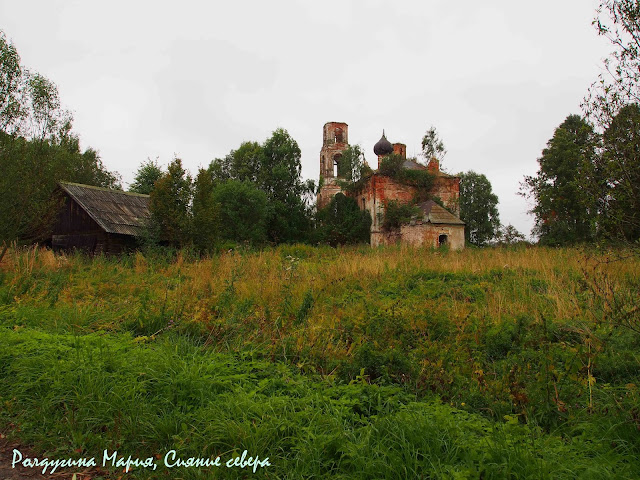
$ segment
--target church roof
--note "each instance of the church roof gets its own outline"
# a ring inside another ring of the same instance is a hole
[[[424,215],[423,221],[429,222],[433,224],[441,224],[464,225],[465,223],[447,210],[432,200],[428,200],[417,205],[422,211]]]
[[[394,152],[393,146],[387,139],[383,131],[382,137],[374,146],[374,153],[379,156],[384,155],[388,155]]]
[[[425,170],[428,168],[427,167],[412,160],[405,160],[403,164],[402,163],[402,168],[412,170]]]

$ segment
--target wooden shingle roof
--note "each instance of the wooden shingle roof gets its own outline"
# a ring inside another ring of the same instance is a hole
[[[149,196],[145,195],[67,182],[58,182],[61,189],[69,195],[105,232],[125,235],[138,236],[142,235],[146,222],[150,219],[149,204]]]

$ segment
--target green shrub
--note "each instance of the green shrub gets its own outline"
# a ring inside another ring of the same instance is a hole
[[[402,224],[406,224],[410,222],[412,218],[421,214],[420,209],[414,205],[400,203],[398,200],[391,200],[386,202],[382,224],[383,229],[388,230],[399,229]]]
[[[317,217],[318,223],[316,233],[318,242],[322,243],[326,243],[332,246],[344,245],[360,243],[369,243],[370,239],[370,229],[372,220],[369,212],[361,210],[356,202],[353,198],[347,197],[342,193],[338,193],[333,197],[328,205],[317,213]]]

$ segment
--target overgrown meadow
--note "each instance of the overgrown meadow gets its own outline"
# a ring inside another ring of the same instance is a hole
[[[459,252],[390,248],[385,249],[285,246],[259,251],[231,251],[200,260],[184,252],[173,255],[135,253],[122,259],[56,255],[46,249],[9,252],[0,266],[0,430],[45,458],[101,457],[103,449],[138,458],[155,457],[158,470],[110,468],[58,470],[82,478],[511,478],[640,478],[640,257],[623,251],[608,252],[574,249],[510,248],[469,249]],[[164,467],[163,458],[172,449],[182,458],[220,456],[225,460],[246,452],[271,464],[257,469],[216,467]]]

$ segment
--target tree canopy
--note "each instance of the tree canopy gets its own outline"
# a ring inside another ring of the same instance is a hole
[[[636,104],[630,104],[621,108],[619,112],[612,120],[602,136],[602,148],[593,171],[597,173],[598,182],[593,185],[598,189],[594,194],[601,208],[601,228],[612,238],[634,241],[640,239],[640,106]]]
[[[183,168],[181,159],[175,158],[168,166],[167,171],[156,183],[150,195],[151,233],[153,240],[163,242],[174,247],[183,247],[191,242],[191,223],[192,179],[188,172]]]
[[[346,149],[342,151],[338,166],[338,177],[344,181],[350,183],[355,183],[368,174],[372,172],[371,168],[366,164],[364,153],[360,145],[349,145]]]
[[[269,216],[266,193],[259,189],[249,181],[228,180],[220,183],[213,188],[211,197],[214,204],[218,206],[217,226],[220,239],[224,241],[229,241],[256,246],[263,245],[267,240],[267,224]]]
[[[479,174],[473,171],[460,174],[460,217],[465,223],[465,241],[478,246],[483,246],[495,239],[499,232],[500,222],[497,206],[499,198],[493,193],[491,184],[484,174]]]
[[[339,193],[334,196],[326,207],[318,211],[317,218],[318,222],[317,231],[317,240],[321,243],[327,243],[332,246],[360,243],[368,243],[370,240],[370,229],[372,220],[368,211],[364,211],[360,209],[357,203],[353,198],[347,197],[343,193]]]
[[[629,104],[640,103],[640,5],[637,0],[602,0],[597,11],[597,16],[593,22],[598,34],[609,40],[613,47],[613,51],[604,61],[604,69],[597,81],[593,83],[583,104],[587,118],[592,121],[602,130],[606,129],[613,119],[623,107]]]
[[[640,3],[636,0],[601,0],[596,18],[593,23],[599,35],[609,40],[614,49],[604,61],[604,70],[591,87],[583,103],[584,114],[593,122],[601,136],[602,143],[595,160],[580,182],[581,187],[597,200],[599,213],[598,232],[608,238],[626,241],[634,241],[640,238],[640,202],[638,190],[640,171],[638,135],[640,94]]]
[[[424,135],[421,143],[422,145],[422,155],[427,163],[434,157],[440,162],[442,162],[447,152],[443,142],[437,132],[435,127],[431,126],[429,130]]]
[[[512,224],[509,224],[505,226],[501,225],[496,238],[498,245],[515,245],[526,242],[525,236],[516,229]]]
[[[579,115],[569,115],[555,131],[538,161],[539,169],[535,176],[526,176],[521,186],[520,194],[533,200],[534,206],[530,211],[535,217],[535,226],[533,232],[539,239],[540,243],[548,245],[564,245],[590,241],[594,238],[597,208],[593,196],[585,195],[581,185],[584,174],[594,162],[597,144],[597,138],[590,124]]]
[[[71,113],[62,107],[57,86],[51,81],[39,73],[31,71],[20,64],[21,60],[16,48],[6,37],[5,33],[0,30],[0,132],[12,135],[20,135],[32,140],[49,141],[56,144],[70,135],[73,119]]]
[[[58,182],[62,180],[110,188],[120,188],[120,177],[105,168],[96,150],[89,148],[82,153],[78,136],[71,132],[71,115],[62,108],[57,87],[43,76],[29,71],[20,64],[20,58],[16,49],[0,30],[0,173],[0,244],[6,245],[13,241],[31,242],[42,241],[48,236],[60,202],[55,194]]]
[[[0,133],[0,212],[0,243],[9,243],[13,241],[34,242],[41,241],[47,238],[58,208],[60,199],[54,195],[59,181],[63,180],[110,188],[119,188],[119,177],[106,170],[97,152],[90,148],[81,153],[77,137],[71,136],[58,143],[31,141],[21,137]]]
[[[22,101],[21,88],[23,84],[23,72],[18,53],[14,45],[8,41],[4,32],[0,31],[0,131],[7,133],[13,133],[19,129],[19,121],[22,114]]]
[[[156,182],[162,177],[164,173],[158,162],[157,157],[155,160],[147,159],[147,161],[142,163],[136,172],[134,179],[129,188],[130,193],[131,192],[149,195],[154,188]]]
[[[139,191],[153,187],[150,206],[152,217],[149,231],[151,240],[160,241],[175,247],[192,245],[201,252],[213,251],[223,243],[233,242],[242,244],[259,245],[269,242],[278,243],[310,241],[313,228],[313,219],[309,199],[314,189],[313,183],[301,181],[300,149],[294,139],[283,129],[276,129],[264,143],[245,142],[223,158],[213,160],[206,169],[200,169],[194,183],[177,158],[169,166],[168,171],[154,181],[160,170],[156,162],[149,161],[141,166],[132,187]]]
[[[314,182],[303,182],[301,178],[301,151],[296,141],[284,129],[278,128],[262,145],[255,142],[245,142],[236,150],[232,151],[222,159],[215,159],[207,169],[215,183],[233,180],[250,183],[266,194],[268,209],[267,233],[269,241],[276,243],[289,243],[309,240],[312,227],[311,197],[314,191]]]

